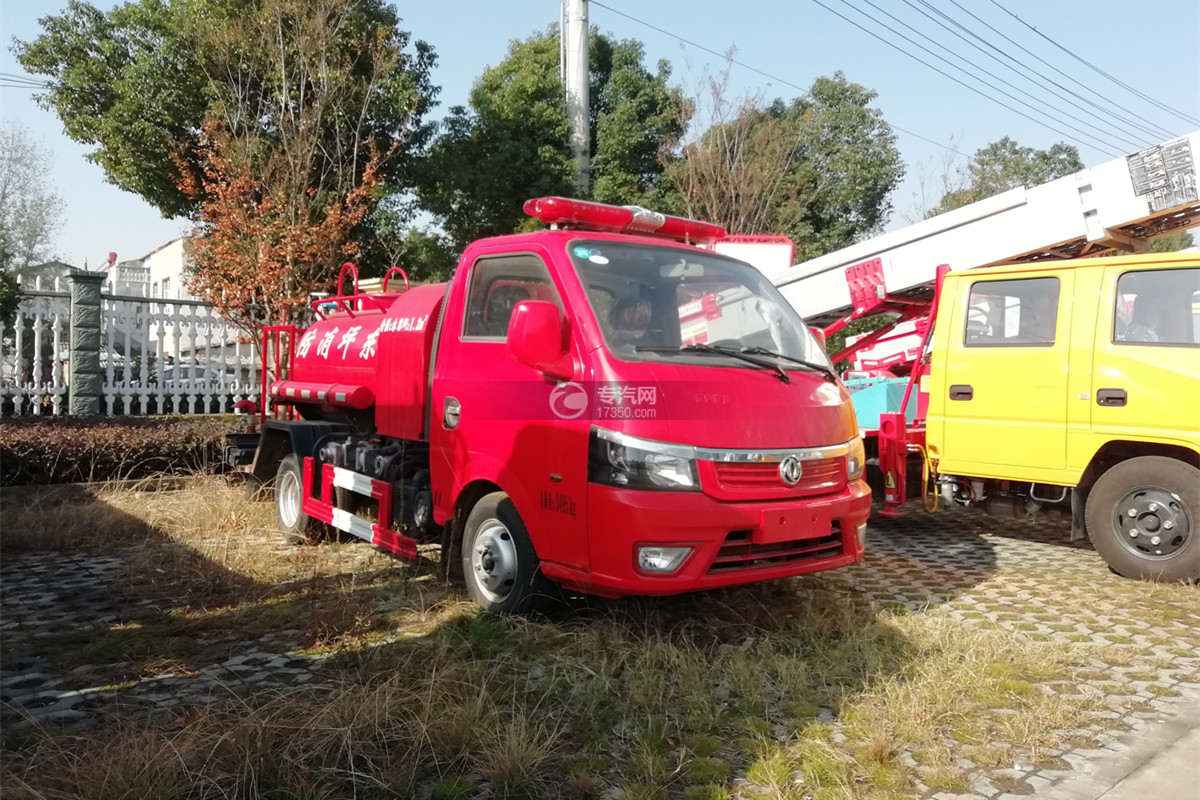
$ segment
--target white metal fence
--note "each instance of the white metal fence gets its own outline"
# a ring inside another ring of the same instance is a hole
[[[11,326],[0,321],[0,410],[15,414],[58,414],[63,412],[67,380],[67,363],[70,302],[64,283],[57,280],[44,290],[40,279],[31,289],[22,286],[22,298]]]
[[[242,331],[220,317],[210,306],[198,301],[101,294],[100,364],[103,370],[103,411],[109,414],[212,413],[230,412],[234,403],[245,398],[257,400],[260,390],[260,361],[256,347]],[[71,342],[70,296],[66,280],[55,280],[53,284],[38,282],[22,288],[22,299],[12,325],[0,327],[0,413],[15,415],[66,413]]]

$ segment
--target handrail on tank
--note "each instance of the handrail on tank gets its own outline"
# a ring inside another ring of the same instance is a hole
[[[359,311],[363,311],[362,304],[364,300],[369,302],[380,312],[386,311],[383,306],[377,299],[368,294],[360,292],[359,285],[359,275],[357,267],[351,262],[347,261],[341,267],[338,279],[338,291],[336,296],[328,298],[321,298],[311,301],[310,305],[315,314],[321,319],[325,319],[326,315],[320,310],[319,306],[331,304],[335,304],[335,309],[344,309],[351,318],[355,317],[354,311],[356,303]],[[348,269],[353,274],[353,294],[347,295],[344,290],[344,280]],[[408,276],[405,275],[406,285]]]
[[[410,283],[406,271],[399,267],[393,266],[388,270],[383,279],[382,286],[382,292],[387,292],[387,290],[389,279],[393,273],[398,273],[403,277],[405,285],[405,291],[407,292],[410,288]]]
[[[364,301],[368,302],[377,310],[381,312],[386,311],[384,305],[375,297],[368,293],[363,293],[354,295],[343,295],[327,298],[322,298],[311,301],[310,305],[320,319],[325,319],[326,315],[320,310],[319,306],[333,304],[338,308],[343,308],[351,318],[355,318],[354,307],[356,303],[360,305],[359,312],[363,311],[361,305]]]
[[[296,337],[299,331],[296,326],[284,324],[264,327],[262,331],[262,368],[260,372],[261,387],[260,402],[260,426],[265,424],[268,417],[268,405],[273,418],[278,419],[278,412],[270,401],[268,387],[270,382],[269,375],[273,374],[276,381],[290,374]],[[284,419],[294,419],[294,409],[284,406]],[[281,354],[283,334],[287,334],[287,350]],[[269,369],[273,363],[274,369]],[[274,342],[274,349],[270,346]]]
[[[337,296],[342,297],[347,296],[343,286],[345,275],[348,268],[353,271],[353,295],[359,295],[359,274],[356,266],[351,262],[347,261],[342,266],[339,273],[338,282],[338,289]]]

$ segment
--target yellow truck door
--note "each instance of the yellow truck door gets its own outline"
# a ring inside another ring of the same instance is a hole
[[[943,356],[941,365],[935,362],[931,391],[944,393],[930,402],[930,433],[942,473],[1055,483],[1066,466],[1068,373],[1074,273],[1068,269],[1058,273],[1048,270],[991,277],[958,276],[951,309],[939,315],[939,333],[946,330],[947,340],[937,349]],[[932,418],[940,405],[942,420]]]
[[[1104,272],[1095,337],[1091,387],[1091,430],[1097,447],[1110,439],[1194,444],[1200,436],[1200,266],[1185,265],[1173,269],[1151,263],[1113,265]]]

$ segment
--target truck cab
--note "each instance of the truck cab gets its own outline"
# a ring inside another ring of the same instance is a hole
[[[266,477],[274,468],[281,527],[297,533],[325,523],[409,557],[424,543],[440,544],[443,561],[460,570],[472,599],[499,613],[528,609],[554,585],[606,596],[663,595],[791,576],[849,565],[861,559],[870,504],[862,445],[848,395],[814,334],[756,268],[707,248],[725,232],[714,225],[644,211],[557,198],[540,198],[525,207],[551,229],[478,241],[467,247],[450,282],[372,298],[357,294],[329,299],[322,320],[291,338],[298,343],[288,375],[267,389],[274,402],[294,410],[295,420],[267,420],[250,469]]]
[[[1072,506],[1076,523],[1114,570],[1125,576],[1163,580],[1200,579],[1200,310],[1200,258],[1188,253],[1138,255],[992,267],[946,274],[941,290],[929,363],[926,445],[948,498],[977,503],[1020,517],[1040,506]]]

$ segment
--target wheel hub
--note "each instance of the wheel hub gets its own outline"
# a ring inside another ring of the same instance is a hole
[[[292,472],[286,472],[280,479],[278,483],[278,505],[280,518],[286,527],[290,528],[294,526],[299,518],[300,506],[300,489],[298,480]]]
[[[471,568],[474,580],[481,591],[491,602],[502,602],[508,595],[516,578],[517,566],[517,554],[513,537],[506,527],[498,520],[493,519],[485,522],[476,536],[471,556]]]
[[[1114,516],[1114,527],[1123,546],[1139,557],[1154,560],[1165,560],[1173,557],[1185,547],[1192,533],[1192,523],[1188,510],[1179,497],[1161,487],[1141,486],[1133,489],[1122,499]]]

